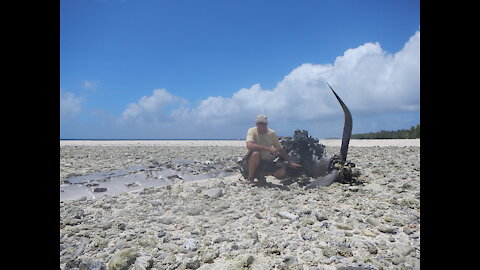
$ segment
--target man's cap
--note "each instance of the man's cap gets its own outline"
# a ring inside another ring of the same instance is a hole
[[[263,123],[268,124],[267,116],[262,114],[261,114],[257,116],[256,119],[256,123]]]

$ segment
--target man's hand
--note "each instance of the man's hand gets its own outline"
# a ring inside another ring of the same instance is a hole
[[[289,161],[288,165],[291,167],[296,168],[302,167],[302,165]]]
[[[270,147],[269,148],[269,152],[273,154],[274,156],[278,156],[280,153],[280,151],[276,148],[272,146]]]

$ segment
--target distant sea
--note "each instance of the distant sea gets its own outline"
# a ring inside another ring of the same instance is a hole
[[[60,141],[87,141],[225,141],[240,140],[244,140],[244,138],[230,139],[117,139],[115,138],[109,139],[68,139],[60,138]]]

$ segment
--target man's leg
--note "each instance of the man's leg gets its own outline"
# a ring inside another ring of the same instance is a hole
[[[249,181],[253,181],[255,177],[256,170],[260,162],[260,153],[257,151],[253,151],[250,156],[248,160],[248,179]]]
[[[279,169],[274,172],[273,175],[274,176],[279,179],[281,179],[285,177],[287,173],[287,172],[286,168],[283,167]]]

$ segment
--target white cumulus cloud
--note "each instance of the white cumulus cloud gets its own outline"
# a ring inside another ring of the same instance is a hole
[[[122,115],[122,120],[132,120],[138,122],[153,122],[157,123],[168,120],[172,122],[185,123],[202,128],[209,127],[221,129],[233,125],[240,126],[251,125],[257,114],[267,114],[272,122],[282,122],[282,125],[296,126],[305,126],[304,123],[343,117],[342,109],[324,81],[328,82],[347,105],[352,113],[355,122],[356,117],[361,115],[366,117],[379,114],[419,112],[420,103],[420,31],[417,31],[406,43],[401,50],[393,54],[382,49],[380,43],[367,43],[345,51],[343,55],[337,57],[334,62],[321,64],[305,63],[295,68],[271,89],[264,89],[257,83],[248,88],[242,88],[228,97],[219,96],[206,98],[193,107],[183,106],[187,103],[183,98],[175,96],[164,89],[154,90],[152,96],[144,96],[136,103],[129,104]],[[167,105],[174,105],[170,111],[165,110]]]
[[[343,56],[337,57],[333,66],[331,75],[329,78],[330,83],[335,85],[344,95],[352,109],[362,113],[381,113],[419,111],[420,99],[420,33],[418,30],[410,39],[400,51],[394,54],[390,54],[382,50],[379,43],[367,43],[354,49],[350,49],[345,52]]]
[[[88,80],[83,80],[82,83],[83,88],[89,90],[95,90],[97,87],[99,83],[94,81]]]
[[[193,119],[198,123],[217,125],[219,124],[252,121],[255,115],[262,113],[268,114],[270,118],[285,121],[307,121],[330,118],[334,115],[343,115],[342,111],[334,96],[325,83],[326,80],[340,96],[354,114],[358,113],[368,115],[380,113],[410,112],[419,110],[420,46],[420,34],[418,30],[398,53],[390,54],[382,49],[379,43],[366,43],[358,47],[347,50],[331,64],[319,64],[305,63],[294,69],[287,75],[272,89],[262,89],[261,84],[256,84],[249,88],[243,88],[236,92],[230,97],[209,97],[201,102],[197,107],[187,110],[183,107],[180,113],[176,111],[175,116]]]
[[[82,108],[82,103],[84,99],[80,97],[77,97],[74,93],[68,92],[66,92],[61,89],[60,90],[60,118],[62,122],[70,120],[74,118],[81,112]]]
[[[165,111],[166,107],[171,104],[180,103],[182,104],[187,102],[183,98],[175,96],[170,93],[164,89],[154,89],[152,96],[144,96],[136,103],[131,103],[127,105],[127,107],[122,114],[121,121],[130,122],[148,122],[152,123],[160,122],[168,120],[169,116]]]

